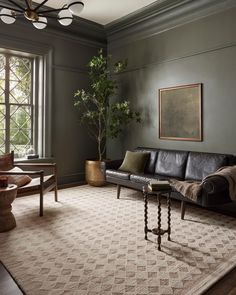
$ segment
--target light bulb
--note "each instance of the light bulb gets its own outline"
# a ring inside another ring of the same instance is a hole
[[[1,20],[5,23],[8,24],[12,24],[16,21],[15,12],[9,9],[5,8],[3,8],[2,10],[1,8],[0,16]]]
[[[46,17],[42,17],[40,16],[37,21],[34,21],[32,22],[34,27],[38,29],[42,29],[46,28],[47,24],[47,19]]]
[[[68,0],[67,5],[71,13],[75,14],[76,15],[80,14],[84,7],[84,3],[79,1],[72,0]]]
[[[66,26],[70,25],[72,23],[73,17],[70,11],[68,10],[63,10],[59,12],[58,16],[58,20],[61,25]]]

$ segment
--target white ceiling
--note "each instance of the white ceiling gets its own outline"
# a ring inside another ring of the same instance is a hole
[[[81,12],[79,16],[86,19],[96,22],[100,24],[105,25],[111,22],[129,14],[150,4],[159,1],[163,0],[81,0],[84,4],[84,8],[82,12]],[[53,8],[59,8],[66,4],[68,0],[49,0],[46,5]],[[34,0],[34,2],[42,3],[42,0]]]

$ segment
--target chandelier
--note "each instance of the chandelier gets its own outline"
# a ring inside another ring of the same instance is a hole
[[[16,20],[16,18],[24,17],[28,20],[32,22],[33,26],[38,29],[43,29],[47,27],[48,18],[57,18],[57,19],[61,25],[66,26],[70,25],[73,19],[73,15],[77,15],[83,10],[84,4],[83,2],[79,1],[72,0],[68,0],[66,4],[62,7],[58,9],[48,9],[42,8],[49,0],[42,1],[42,3],[33,5],[31,0],[26,0],[22,2],[26,5],[20,4],[16,1],[12,0],[8,0],[11,6],[4,5],[0,3],[0,18],[4,23],[9,24],[13,24]],[[58,16],[55,16],[54,12],[58,12]]]

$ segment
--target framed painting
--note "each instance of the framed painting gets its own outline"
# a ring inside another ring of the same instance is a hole
[[[198,84],[193,84],[173,87],[167,88],[159,89],[159,139],[175,140],[198,141],[202,141],[202,84],[200,83]]]

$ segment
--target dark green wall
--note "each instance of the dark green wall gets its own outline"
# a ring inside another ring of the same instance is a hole
[[[129,63],[127,72],[119,76],[120,90],[123,98],[129,98],[134,106],[142,112],[144,122],[140,125],[132,124],[118,140],[109,141],[107,145],[108,157],[112,158],[121,157],[126,149],[131,149],[137,146],[148,146],[175,149],[236,153],[235,119],[236,99],[236,85],[235,81],[236,73],[236,0],[191,0],[185,1],[175,0],[179,5],[172,10],[163,9],[163,13],[156,11],[152,6],[148,8],[148,15],[143,18],[133,15],[125,20],[105,27],[106,35],[103,26],[78,18],[71,27],[65,28],[59,25],[52,29],[55,21],[51,20],[47,29],[40,31],[25,22],[17,20],[14,25],[6,25],[0,22],[0,47],[11,48],[35,53],[48,55],[51,60],[51,79],[48,83],[48,90],[52,98],[51,109],[46,110],[51,113],[48,134],[48,151],[58,164],[59,170],[59,182],[63,183],[81,180],[84,176],[84,162],[86,158],[96,157],[96,144],[89,139],[85,128],[81,127],[78,122],[78,114],[73,105],[73,93],[79,88],[88,86],[87,74],[85,66],[99,48],[108,46],[108,51],[117,59],[128,58]],[[193,83],[203,83],[203,142],[164,141],[158,139],[158,89],[160,88]],[[170,5],[174,1],[167,0]]]
[[[236,108],[236,84],[235,80],[236,74],[236,8],[227,9],[227,5],[224,11],[181,25],[160,31],[153,26],[152,30],[143,23],[143,30],[139,23],[139,31],[143,35],[133,32],[128,39],[125,28],[123,32],[115,33],[108,39],[108,51],[117,59],[128,58],[129,65],[128,70],[119,77],[121,94],[131,100],[133,105],[143,112],[143,122],[140,126],[134,124],[128,128],[126,133],[118,140],[108,142],[107,148],[108,152],[108,157],[113,158],[119,157],[124,154],[125,150],[140,146],[158,147],[162,148],[211,152],[236,153],[236,134],[235,130],[236,122],[235,112]],[[203,82],[203,142],[174,141],[162,140],[158,139],[158,89],[168,87]],[[148,34],[144,37],[145,30]]]
[[[50,73],[47,80],[48,92],[51,96],[51,109],[49,106],[46,111],[49,112],[49,123],[47,127],[46,126],[48,135],[46,147],[48,154],[58,165],[59,183],[65,183],[79,181],[84,179],[84,164],[86,158],[96,157],[97,151],[96,145],[90,140],[84,127],[79,124],[78,119],[79,115],[73,105],[74,92],[81,87],[88,88],[88,79],[86,67],[91,57],[96,54],[99,48],[106,47],[106,39],[103,27],[89,22],[79,20],[74,22],[72,26],[66,29],[59,25],[55,29],[50,26],[42,31],[35,29],[32,24],[18,21],[13,25],[6,25],[0,22],[0,48],[8,48],[43,55],[48,55],[51,60],[49,69]],[[50,20],[52,25],[57,20]]]

